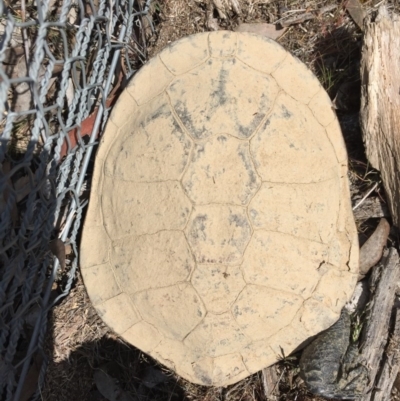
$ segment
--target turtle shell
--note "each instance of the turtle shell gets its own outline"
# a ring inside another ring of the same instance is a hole
[[[233,383],[275,362],[283,352],[287,355],[309,338],[332,325],[338,319],[342,307],[353,293],[358,274],[358,241],[350,203],[347,173],[347,156],[340,128],[329,98],[317,79],[306,67],[274,41],[252,34],[220,31],[189,36],[172,44],[151,60],[134,76],[113,109],[97,153],[89,206],[84,226],[81,247],[81,271],[91,302],[107,325],[125,340],[195,384],[223,386]]]

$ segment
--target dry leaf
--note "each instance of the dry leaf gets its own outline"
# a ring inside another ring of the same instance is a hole
[[[346,4],[345,2],[345,7],[354,21],[359,27],[362,31],[363,29],[363,22],[366,15],[366,13],[362,6],[362,4],[358,1],[360,0],[347,0]]]
[[[79,142],[79,138],[83,139],[86,136],[91,136],[93,128],[98,112],[98,108],[96,108],[94,112],[90,115],[81,123],[80,128],[80,133],[76,127],[68,133],[68,137],[70,144],[68,145],[66,138],[64,141],[61,148],[60,155],[61,160],[68,152],[70,150],[74,149]]]
[[[66,257],[65,248],[64,242],[60,239],[59,238],[52,240],[49,244],[49,248],[55,257],[56,256],[59,261],[61,268],[64,269],[65,267],[65,261]]]
[[[66,246],[65,244],[65,251],[66,255],[68,255],[72,253],[73,252],[73,248],[72,248],[71,244],[67,244]]]
[[[79,138],[83,139],[86,136],[91,137],[93,128],[98,112],[98,107],[96,107],[94,111],[84,120],[80,123],[80,131],[76,128],[69,131],[67,135],[70,143],[69,145],[65,138],[61,148],[60,155],[60,160],[71,150],[75,148],[79,142]],[[117,98],[117,94],[122,88],[122,83],[125,75],[121,72],[120,73],[113,89],[110,93],[106,101],[106,106],[107,108],[113,105]]]
[[[243,23],[238,25],[235,29],[235,31],[240,32],[248,32],[258,34],[269,38],[275,40],[277,39],[285,32],[287,28],[280,29],[278,30],[276,25],[272,24],[264,23]]]
[[[360,250],[359,263],[360,269],[360,275],[366,275],[370,269],[378,263],[382,256],[383,250],[386,245],[390,230],[390,225],[386,219],[382,218],[374,232],[370,237],[363,245]]]

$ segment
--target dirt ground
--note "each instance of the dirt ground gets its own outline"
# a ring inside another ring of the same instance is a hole
[[[155,55],[171,42],[193,33],[219,29],[233,29],[241,23],[280,23],[288,26],[285,32],[277,41],[311,68],[315,73],[335,103],[350,157],[353,203],[380,178],[369,168],[365,159],[358,119],[360,100],[360,88],[359,69],[362,33],[347,11],[343,1],[325,0],[284,0],[280,1],[256,0],[238,0],[239,10],[228,10],[223,19],[210,0],[159,0],[152,3],[150,16],[156,32],[148,36],[148,57]],[[232,386],[225,388],[208,388],[194,385],[180,378],[137,350],[123,342],[104,325],[91,306],[78,272],[74,288],[64,301],[54,308],[50,319],[46,347],[49,363],[42,399],[48,401],[80,400],[85,401],[103,401],[108,400],[101,393],[101,381],[111,380],[111,385],[116,392],[114,400],[177,400],[212,401],[222,400],[239,401],[260,401],[265,399],[261,373],[256,374]],[[280,400],[296,400],[300,401],[323,400],[308,393],[298,374],[298,354],[281,360],[278,364]],[[359,223],[360,241],[364,242],[374,221],[367,223]],[[362,5],[370,13],[378,2],[368,1]],[[372,195],[384,197],[379,184]],[[306,12],[311,19],[301,21]],[[289,22],[296,18],[297,22]]]

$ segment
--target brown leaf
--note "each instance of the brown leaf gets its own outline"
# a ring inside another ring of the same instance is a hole
[[[272,24],[264,23],[243,23],[238,25],[235,29],[235,31],[240,32],[248,32],[258,34],[269,38],[275,40],[279,38],[286,30],[287,28],[280,29],[278,30],[276,25]]]
[[[60,160],[71,150],[75,148],[79,142],[79,138],[83,138],[86,136],[89,138],[93,133],[92,131],[96,120],[99,108],[97,106],[94,111],[84,120],[80,123],[80,130],[75,128],[68,132],[69,146],[66,138],[62,145],[60,153]],[[124,76],[122,72],[118,75],[118,79],[113,89],[110,93],[106,101],[106,107],[109,107],[113,105],[118,97],[118,92],[122,91],[122,83]]]
[[[366,275],[370,269],[378,263],[381,258],[383,253],[383,249],[386,245],[390,230],[390,225],[386,219],[382,218],[374,232],[370,237],[363,245],[360,250],[359,263],[359,267],[360,275]]]
[[[345,7],[354,21],[359,27],[362,31],[363,29],[363,22],[366,15],[366,13],[362,6],[362,4],[358,1],[360,0],[347,0],[345,4]]]
[[[71,244],[67,244],[66,246],[65,244],[65,251],[66,255],[68,255],[72,253],[73,252],[73,248],[72,248]]]
[[[52,240],[49,244],[49,248],[55,257],[56,256],[59,261],[61,268],[63,269],[65,268],[65,264],[66,254],[64,242],[60,239],[59,238]]]

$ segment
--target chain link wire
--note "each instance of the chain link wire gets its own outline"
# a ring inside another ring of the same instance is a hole
[[[70,291],[78,265],[78,239],[89,191],[91,170],[95,147],[106,122],[110,106],[108,99],[114,87],[122,84],[119,77],[129,78],[144,60],[146,50],[143,38],[143,22],[148,12],[151,0],[0,0],[0,276],[0,400],[18,401],[26,389],[24,383],[33,366],[39,366],[38,390],[29,399],[39,399],[46,368],[46,356],[43,350],[46,334],[48,313],[52,306]],[[50,243],[56,243],[59,238],[72,249],[64,264],[51,251]],[[63,278],[63,288],[54,295],[54,281]],[[83,129],[88,116],[92,123],[88,132]]]

